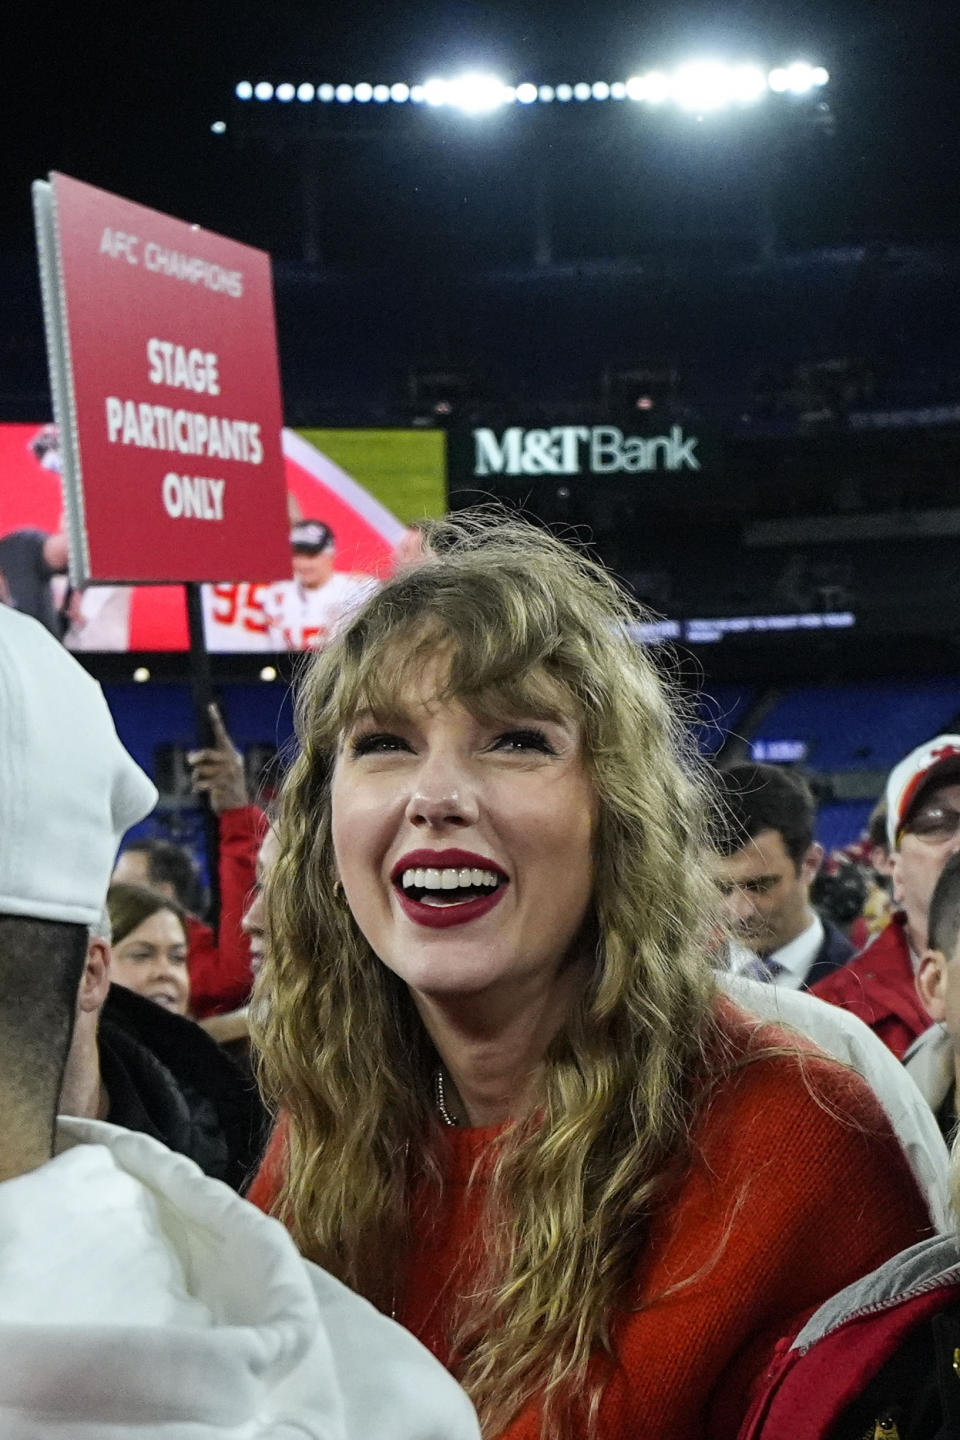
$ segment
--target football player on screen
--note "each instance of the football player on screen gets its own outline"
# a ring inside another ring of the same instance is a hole
[[[293,525],[291,531],[293,579],[272,584],[263,600],[263,610],[269,625],[285,649],[298,650],[321,647],[347,616],[367,599],[378,585],[371,576],[335,571],[336,545],[332,528],[320,519],[304,519]]]

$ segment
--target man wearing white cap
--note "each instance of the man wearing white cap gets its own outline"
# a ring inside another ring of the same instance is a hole
[[[97,925],[120,835],[154,806],[157,791],[121,746],[99,687],[39,623],[0,605],[0,1350],[0,1434],[7,1440],[188,1440],[293,1440],[479,1440],[475,1419],[464,1393],[413,1338],[298,1254],[282,1227],[149,1137],[95,1121],[54,1117],[76,1010],[83,1005],[88,926]]]
[[[917,747],[893,769],[886,784],[885,803],[895,899],[901,907],[881,933],[852,962],[814,987],[814,993],[859,1015],[901,1059],[913,1041],[930,1026],[930,1018],[916,990],[915,975],[927,945],[928,911],[934,888],[948,858],[960,848],[960,735],[946,734]]]

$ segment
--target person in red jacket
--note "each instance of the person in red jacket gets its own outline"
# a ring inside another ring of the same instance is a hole
[[[933,890],[948,858],[960,848],[960,735],[945,734],[919,746],[894,768],[886,783],[886,811],[895,898],[901,907],[880,934],[851,962],[813,987],[813,993],[858,1015],[901,1060],[912,1042],[930,1026],[930,1017],[916,990],[915,977],[927,944],[928,911]]]
[[[256,857],[268,823],[263,811],[250,803],[241,753],[236,749],[215,704],[209,709],[215,744],[189,753],[194,793],[207,794],[219,824],[220,931],[216,932],[193,912],[200,907],[194,861],[183,848],[162,840],[135,840],[121,851],[112,878],[114,882],[144,885],[178,901],[187,912],[191,1014],[200,1020],[234,1011],[246,1003],[253,983],[249,939],[242,929],[242,917],[256,880]]]
[[[792,1343],[783,1343],[743,1428],[742,1440],[858,1440],[864,1436],[895,1440],[955,1440],[960,1433],[960,1238],[955,1232],[922,1242],[896,1257],[822,1306]],[[935,889],[929,911],[929,942],[921,968],[922,982],[953,1046],[960,1044],[960,856],[949,858]],[[960,1200],[960,1152],[955,1151],[953,1174],[954,1210]]]
[[[629,636],[633,610],[609,575],[555,538],[521,522],[458,516],[429,529],[430,558],[395,575],[312,661],[298,692],[299,755],[284,782],[275,865],[265,884],[266,948],[249,1013],[270,1099],[286,1116],[252,1196],[283,1219],[308,1257],[327,1256],[339,1276],[405,1324],[455,1373],[477,1406],[486,1440],[731,1440],[775,1343],[844,1282],[926,1232],[928,1213],[877,1099],[852,1071],[720,997],[706,947],[721,903],[706,860],[707,785],[649,656]]]

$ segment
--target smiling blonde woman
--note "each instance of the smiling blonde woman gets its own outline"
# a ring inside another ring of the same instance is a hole
[[[407,1325],[464,1383],[490,1439],[732,1436],[775,1343],[825,1297],[925,1231],[926,1210],[880,1108],[858,1077],[718,998],[705,950],[717,903],[704,863],[705,788],[676,704],[629,630],[636,617],[618,586],[594,563],[530,525],[470,516],[432,529],[426,561],[398,574],[311,663],[298,702],[299,755],[284,786],[277,860],[266,885],[267,945],[254,1008],[266,1091],[282,1116],[250,1198],[286,1221],[302,1250]]]

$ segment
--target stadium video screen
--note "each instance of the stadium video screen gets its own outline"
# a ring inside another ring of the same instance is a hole
[[[206,643],[212,653],[267,653],[318,648],[348,610],[358,603],[402,560],[415,557],[420,543],[416,521],[447,512],[446,436],[435,430],[311,429],[283,432],[291,542],[291,572],[266,583],[234,582],[202,586]],[[0,423],[0,600],[37,617],[73,650],[86,652],[175,651],[189,648],[184,586],[91,585],[82,591],[71,590],[66,577],[67,555],[60,476],[59,439],[55,425]],[[137,536],[131,544],[149,544],[149,536]]]

